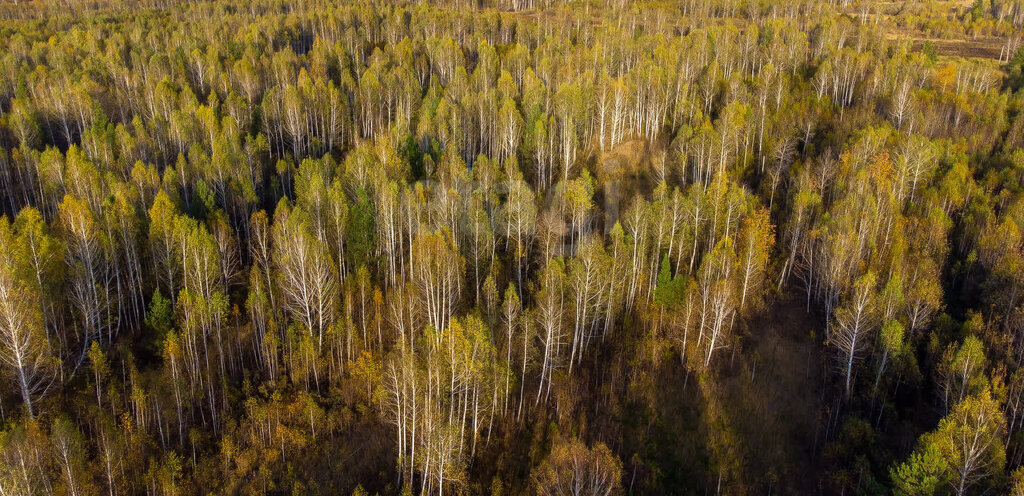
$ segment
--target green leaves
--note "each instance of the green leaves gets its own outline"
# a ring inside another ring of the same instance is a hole
[[[931,496],[939,493],[948,480],[948,474],[949,466],[939,450],[936,440],[926,434],[919,442],[919,446],[906,461],[894,468],[890,468],[890,474],[894,487],[894,493],[899,496]]]
[[[1003,437],[1005,433],[1005,420],[999,400],[993,397],[987,386],[979,394],[969,396],[957,405],[949,415],[942,419],[935,430],[922,436],[917,447],[907,460],[889,471],[897,494],[909,496],[940,494],[950,490],[955,494],[962,495],[974,486],[982,485],[996,474],[1001,473],[1006,460]]]
[[[159,289],[155,289],[148,310],[145,322],[148,327],[154,331],[152,338],[154,343],[161,343],[164,337],[175,325],[173,303],[162,295]],[[158,345],[160,349],[163,345]]]
[[[356,201],[349,211],[346,229],[346,238],[348,266],[352,268],[370,264],[376,248],[376,224],[373,205],[365,189],[361,188],[356,192]]]
[[[663,256],[661,262],[657,280],[657,284],[654,291],[654,302],[669,310],[674,309],[685,298],[686,284],[686,278],[681,274],[672,277],[668,256]]]

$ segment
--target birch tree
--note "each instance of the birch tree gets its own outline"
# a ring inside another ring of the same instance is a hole
[[[874,273],[869,272],[856,280],[846,303],[836,310],[830,341],[839,354],[840,369],[843,373],[846,397],[850,395],[855,365],[863,358],[863,354],[869,347],[876,325],[874,288],[876,277]]]
[[[42,313],[38,298],[30,285],[17,273],[22,263],[15,257],[21,255],[12,249],[0,250],[0,358],[7,369],[11,371],[16,379],[16,387],[29,418],[34,418],[37,409],[35,405],[39,398],[44,397],[55,378],[55,361],[47,344]],[[15,247],[13,230],[5,218],[0,218],[0,246]]]

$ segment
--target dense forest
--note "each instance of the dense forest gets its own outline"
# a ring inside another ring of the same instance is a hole
[[[1019,0],[884,2],[877,0],[397,0],[8,0],[0,15],[0,495],[399,494],[589,495],[660,494],[1024,494],[1024,100],[1024,3]]]

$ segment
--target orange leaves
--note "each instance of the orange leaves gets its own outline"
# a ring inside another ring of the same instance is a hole
[[[577,438],[565,440],[558,440],[547,457],[531,474],[538,495],[584,494],[621,495],[622,463],[604,443],[596,443],[591,448]]]
[[[349,366],[352,376],[358,381],[366,385],[367,399],[372,401],[377,399],[374,394],[375,386],[380,382],[382,368],[380,361],[376,359],[370,351],[363,349],[357,358],[354,362],[349,362]]]
[[[888,150],[884,149],[876,155],[872,157],[868,167],[871,174],[872,182],[879,191],[885,191],[890,189],[894,173],[894,167],[890,156]]]

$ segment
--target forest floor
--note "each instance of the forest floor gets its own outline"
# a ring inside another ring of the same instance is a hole
[[[734,351],[725,348],[715,359],[720,366],[713,386],[720,392],[726,419],[739,445],[739,465],[746,490],[752,494],[820,494],[827,467],[823,455],[825,443],[826,381],[833,376],[828,371],[819,314],[808,313],[800,297],[783,297],[748,322],[740,344]],[[680,364],[674,351],[649,379],[652,387],[647,401],[631,401],[615,412],[593,412],[596,431],[616,433],[623,443],[615,447],[624,464],[623,485],[633,494],[706,494],[715,490],[714,456],[709,450],[708,429],[703,426],[706,406],[700,392],[699,379]]]
[[[814,313],[808,313],[801,298],[784,295],[747,323],[747,330],[734,357],[725,356],[725,350],[720,359],[729,361],[718,380],[724,391],[723,402],[739,437],[743,441],[744,465],[752,493],[771,494],[815,494],[822,471],[819,462],[824,436],[820,429],[825,399],[823,378],[828,378],[827,361],[821,343],[823,332],[820,318]]]

